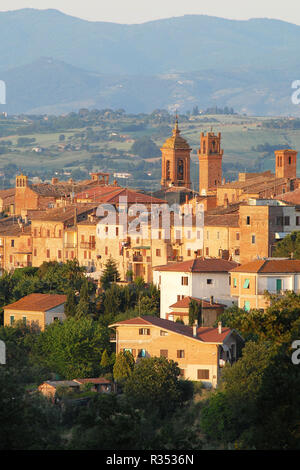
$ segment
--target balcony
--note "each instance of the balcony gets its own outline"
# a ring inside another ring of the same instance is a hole
[[[141,255],[133,255],[133,262],[143,262],[143,256]]]
[[[80,244],[80,248],[83,249],[94,250],[96,247],[96,243],[95,241],[93,242],[81,242]]]
[[[69,249],[76,248],[77,244],[75,243],[67,243],[63,246],[67,249]]]

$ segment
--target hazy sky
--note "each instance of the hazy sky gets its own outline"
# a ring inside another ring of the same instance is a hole
[[[204,14],[235,19],[246,19],[256,17],[261,17],[276,18],[295,23],[300,25],[300,4],[299,0],[189,0],[79,0],[1,0],[0,7],[0,11],[10,10],[14,10],[22,8],[34,8],[43,9],[52,8],[60,10],[68,14],[93,21],[107,21],[123,23],[139,23],[160,18],[165,18],[175,16],[181,16],[185,14]]]

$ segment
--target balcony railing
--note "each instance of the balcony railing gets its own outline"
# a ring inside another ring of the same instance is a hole
[[[81,242],[80,244],[80,248],[85,249],[94,250],[96,247],[96,242]]]
[[[143,256],[141,255],[133,255],[133,262],[143,262]]]
[[[76,248],[77,244],[75,243],[66,243],[65,246],[66,249],[75,248]]]

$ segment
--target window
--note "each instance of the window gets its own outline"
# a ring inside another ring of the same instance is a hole
[[[182,276],[181,279],[181,285],[183,285],[187,286],[188,284],[188,277]]]
[[[209,370],[205,369],[198,369],[197,374],[197,378],[201,380],[202,379],[207,379],[205,380],[209,379]]]
[[[276,291],[277,293],[281,291],[282,289],[282,280],[280,279],[276,279]]]
[[[150,328],[140,328],[139,331],[139,335],[150,335]]]
[[[65,256],[66,259],[68,259],[68,251],[66,251]]]
[[[61,250],[58,250],[58,259],[61,259],[62,258],[62,254]]]
[[[46,251],[46,257],[49,258],[50,258],[50,251],[48,248]]]
[[[283,217],[276,217],[276,225],[283,225]]]
[[[290,217],[289,216],[285,216],[284,219],[284,225],[290,225]]]
[[[160,249],[156,249],[156,256],[159,257],[161,256],[161,250]]]
[[[161,231],[158,231],[158,239],[161,240]]]
[[[9,259],[10,263],[13,263],[13,256],[11,255],[10,254]]]
[[[187,256],[191,256],[191,249],[187,249]]]
[[[50,237],[50,230],[48,228],[47,233],[47,237]]]
[[[10,325],[13,325],[14,321],[14,316],[10,316]]]
[[[34,237],[37,237],[37,230],[35,227],[34,232]]]
[[[105,247],[105,255],[108,255],[108,247]]]
[[[13,240],[11,240],[11,247],[14,247],[15,245],[15,241]]]
[[[27,243],[28,246],[31,246],[31,240],[32,239],[28,238]]]
[[[163,330],[160,330],[160,336],[167,336],[168,334],[168,332]]]
[[[59,232],[59,238],[61,238],[62,234],[62,230],[59,230],[58,234]]]
[[[247,216],[246,219],[246,225],[250,225],[250,216]]]
[[[183,350],[177,350],[177,358],[184,358],[185,356],[185,351]]]
[[[236,234],[236,240],[240,240],[240,234],[238,231]]]
[[[33,251],[34,256],[37,256],[37,250],[38,249],[34,248],[34,253]]]
[[[84,259],[87,259],[87,251],[84,251]]]
[[[235,278],[233,278],[233,287],[237,287],[237,279]]]
[[[289,166],[291,163],[291,157],[289,155],[288,162]]]
[[[249,288],[250,282],[250,280],[249,279],[245,279],[243,286],[243,288]]]
[[[250,308],[250,303],[249,301],[245,301],[244,304],[244,310],[247,312],[249,312],[251,307]]]
[[[119,234],[119,227],[116,227],[116,236],[120,235]]]
[[[253,235],[251,237],[251,243],[254,244],[256,243],[256,237],[257,236]]]
[[[74,257],[74,251],[71,251],[70,256],[72,260]]]
[[[206,256],[209,256],[209,247],[206,247]]]
[[[299,226],[300,224],[300,218],[298,215],[296,218],[296,225]]]
[[[138,357],[146,357],[146,350],[144,349],[139,349],[138,352]]]
[[[81,242],[84,242],[84,235],[81,235]]]
[[[208,279],[206,280],[208,285],[212,285],[213,284],[213,280],[212,279]]]
[[[160,350],[160,357],[163,357],[168,358],[168,350]]]

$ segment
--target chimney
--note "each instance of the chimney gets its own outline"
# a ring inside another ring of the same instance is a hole
[[[218,322],[218,333],[221,334],[222,332],[222,322]]]
[[[214,297],[212,296],[210,296],[210,305],[213,305],[214,301]]]
[[[193,325],[193,337],[197,337],[197,331],[198,325],[197,320]]]

